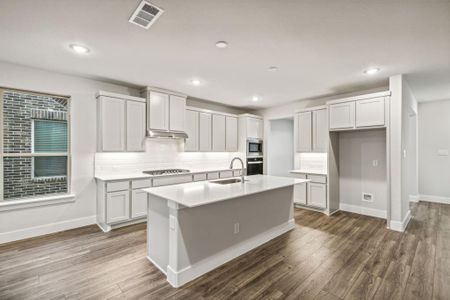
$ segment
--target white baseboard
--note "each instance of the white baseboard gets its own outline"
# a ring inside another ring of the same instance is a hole
[[[59,222],[55,223],[26,228],[18,230],[0,233],[0,244],[29,238],[48,234],[66,230],[84,226],[91,225],[96,223],[96,215],[92,216],[74,219]]]
[[[419,200],[422,201],[439,203],[446,204],[450,204],[450,197],[446,197],[430,195],[426,195],[420,194],[419,196]]]
[[[179,287],[192,280],[208,272],[233,259],[261,245],[286,232],[295,228],[295,221],[293,218],[292,220],[273,228],[256,236],[231,247],[187,267],[178,271],[173,270],[169,265],[167,268],[167,281],[174,287]]]
[[[390,225],[389,229],[397,231],[404,232],[407,226],[411,219],[411,212],[409,209],[408,211],[404,218],[402,222],[396,221],[390,221]]]
[[[363,207],[361,206],[353,205],[342,203],[340,203],[340,210],[359,214],[375,217],[386,219],[387,217],[387,212],[384,210]]]
[[[412,202],[419,202],[420,196],[421,195],[409,195],[409,201]]]

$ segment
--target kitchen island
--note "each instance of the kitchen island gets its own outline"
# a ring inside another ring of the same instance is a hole
[[[246,176],[244,183],[238,182],[241,178],[189,183],[143,189],[149,194],[148,205],[147,240],[147,249],[148,259],[166,275],[169,283],[174,287],[178,287],[249,251],[274,238],[294,228],[295,224],[293,216],[293,185],[298,184],[303,184],[309,180],[261,175]]]

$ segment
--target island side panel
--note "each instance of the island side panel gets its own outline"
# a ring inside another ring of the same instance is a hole
[[[183,208],[178,210],[177,217],[176,230],[170,231],[171,236],[177,239],[176,248],[177,258],[172,260],[177,264],[170,263],[168,269],[168,280],[174,286],[180,286],[187,282],[256,247],[286,232],[295,226],[293,215],[293,186],[291,186],[255,194],[192,208]],[[171,246],[176,244],[171,242]]]
[[[147,258],[165,274],[167,273],[167,268],[169,261],[169,212],[168,201],[153,195],[149,195],[148,202],[147,227]]]

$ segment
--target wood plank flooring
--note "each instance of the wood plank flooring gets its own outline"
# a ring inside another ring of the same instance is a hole
[[[341,212],[329,217],[311,211],[296,209],[295,216],[297,225],[295,229],[232,261],[178,289],[174,289],[167,283],[163,274],[146,260],[146,227],[142,224],[119,229],[109,233],[103,233],[95,225],[8,244],[0,245],[0,299],[409,299],[450,299],[450,205],[425,203],[412,205],[413,218],[404,234],[385,229],[385,222],[379,219]]]

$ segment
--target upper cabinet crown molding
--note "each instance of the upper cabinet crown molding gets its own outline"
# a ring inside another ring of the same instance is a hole
[[[170,95],[178,96],[181,97],[185,98],[189,97],[185,94],[174,91],[169,90],[155,87],[143,87],[145,88],[141,89],[141,95],[144,94],[146,94],[151,91],[162,93]]]
[[[387,97],[391,96],[391,91],[383,91],[381,92],[367,94],[355,96],[344,98],[333,100],[327,101],[326,103],[327,105],[339,103],[349,102],[354,101],[367,99],[374,98],[383,97]]]
[[[104,91],[100,91],[96,93],[96,98],[98,98],[102,96],[113,98],[116,98],[126,100],[137,101],[142,102],[146,102],[146,99],[141,97],[137,97],[128,95],[124,95],[110,92]]]

